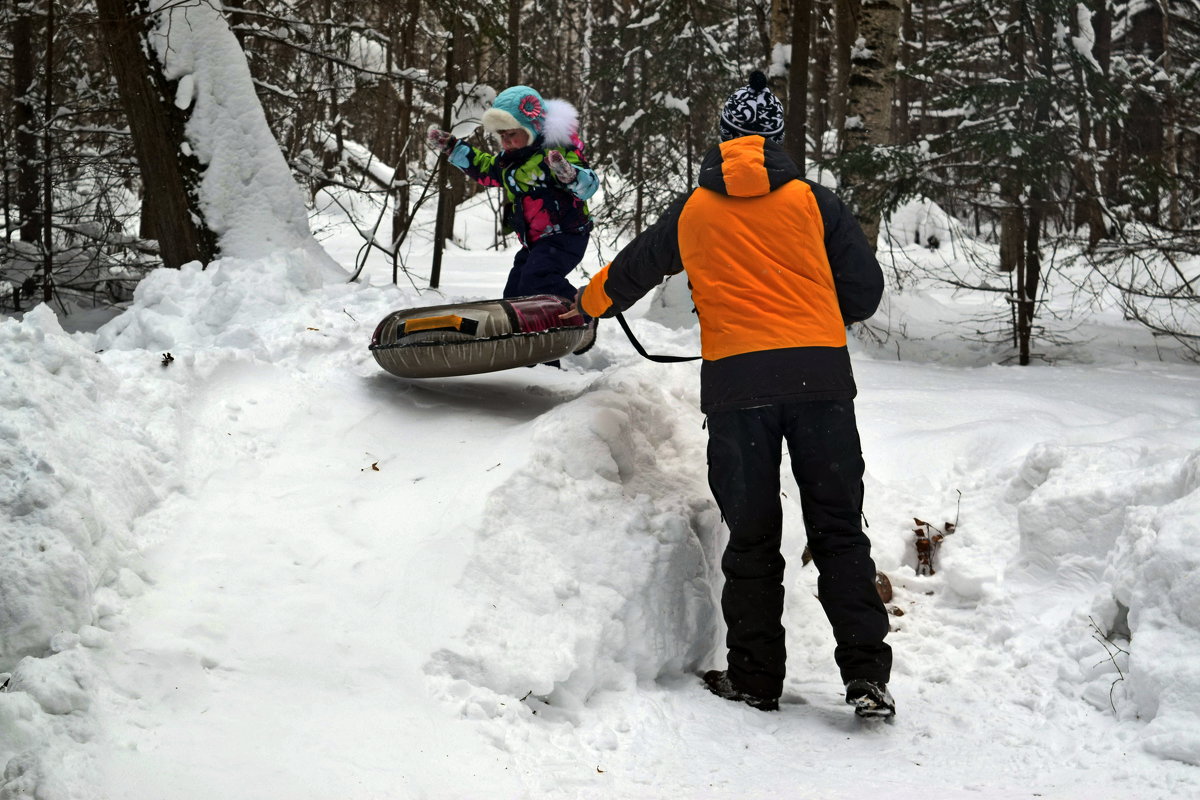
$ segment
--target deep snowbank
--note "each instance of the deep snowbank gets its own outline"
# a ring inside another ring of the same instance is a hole
[[[325,266],[302,251],[253,261],[224,260],[202,271],[197,263],[180,270],[158,270],[139,285],[132,307],[94,335],[64,333],[51,309],[41,305],[18,320],[0,320],[0,405],[5,409],[0,446],[0,675],[8,687],[0,696],[0,763],[12,763],[5,792],[35,786],[48,798],[64,774],[44,765],[64,758],[75,763],[86,761],[70,753],[69,741],[91,741],[97,724],[86,712],[104,683],[89,651],[108,646],[112,631],[127,623],[122,614],[126,599],[140,594],[148,577],[142,569],[137,529],[164,496],[186,490],[180,483],[187,458],[181,447],[191,421],[181,416],[187,398],[225,363],[303,362],[331,350],[361,361],[366,326],[390,304],[405,302],[398,290],[367,290],[335,281],[323,285]],[[368,323],[358,323],[351,314],[359,310]]]
[[[642,366],[606,373],[581,397],[552,409],[534,424],[531,441],[533,458],[489,497],[484,527],[462,581],[474,603],[473,618],[459,645],[436,654],[430,673],[450,680],[445,691],[470,715],[530,714],[531,708],[577,711],[598,691],[628,689],[661,676],[693,671],[710,659],[719,640],[713,564],[720,537],[719,513],[704,484],[705,440],[696,413],[698,382],[693,368],[665,376],[653,367]]]
[[[40,656],[72,640],[82,628],[101,622],[113,610],[109,587],[138,583],[130,569],[138,555],[128,535],[132,522],[154,506],[162,486],[172,484],[171,448],[176,431],[167,406],[154,407],[168,400],[177,388],[167,384],[159,397],[134,396],[134,391],[78,338],[66,335],[48,306],[38,306],[20,322],[0,320],[0,404],[5,411],[0,430],[0,527],[5,531],[0,569],[0,671],[10,670],[23,656]],[[150,354],[141,361],[147,371],[159,368]]]
[[[174,454],[179,432],[173,409],[182,387],[164,375],[149,383],[123,381],[125,369],[154,375],[162,369],[154,354],[142,352],[122,364],[111,365],[91,350],[85,337],[66,335],[48,306],[38,306],[20,321],[0,320],[0,405],[5,411],[0,427],[0,678],[7,678],[6,690],[0,693],[0,763],[4,763],[4,797],[71,797],[73,781],[90,774],[91,765],[76,746],[95,737],[95,722],[86,714],[102,685],[93,666],[93,652],[109,645],[110,630],[121,625],[124,601],[143,587],[139,553],[130,530],[178,482]]]

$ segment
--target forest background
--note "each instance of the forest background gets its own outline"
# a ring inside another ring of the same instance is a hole
[[[168,67],[154,39],[169,41],[168,11],[203,4],[218,9],[242,48],[266,119],[283,156],[310,199],[329,187],[377,201],[348,207],[382,210],[358,221],[365,245],[392,257],[394,281],[406,272],[403,247],[418,208],[436,203],[438,231],[431,274],[418,279],[437,286],[441,253],[458,205],[477,190],[422,146],[429,125],[472,131],[471,119],[504,87],[523,82],[578,106],[588,157],[604,179],[604,202],[598,205],[598,235],[613,244],[650,224],[672,196],[693,186],[702,154],[714,143],[719,105],[755,69],[763,69],[789,112],[786,147],[813,177],[837,189],[853,206],[874,241],[896,209],[915,200],[950,214],[961,237],[995,246],[962,249],[936,269],[926,263],[886,263],[893,290],[930,277],[967,291],[1004,296],[1006,312],[962,333],[1011,344],[1013,360],[1030,363],[1049,285],[1061,283],[1081,311],[1115,299],[1126,315],[1200,357],[1200,2],[1073,0],[632,0],[446,2],[442,0],[247,0],[5,0],[0,16],[0,147],[3,157],[0,313],[18,313],[45,301],[66,312],[93,305],[121,306],[149,270],[220,257],[220,239],[199,200],[206,159],[188,144],[190,75]],[[955,243],[909,231],[928,249],[955,248]]]

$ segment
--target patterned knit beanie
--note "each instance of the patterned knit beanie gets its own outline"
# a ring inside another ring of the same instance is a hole
[[[755,71],[749,77],[749,85],[736,90],[729,96],[721,113],[719,123],[720,139],[724,141],[747,135],[759,135],[777,142],[782,143],[784,126],[784,110],[782,104],[767,87],[767,78],[761,71]]]
[[[486,130],[494,134],[502,130],[509,130],[521,127],[530,132],[532,142],[545,132],[546,105],[542,97],[535,89],[528,86],[518,85],[506,89],[497,96],[492,107],[483,114],[482,122]]]

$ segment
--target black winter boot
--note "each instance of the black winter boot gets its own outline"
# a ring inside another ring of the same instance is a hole
[[[762,711],[778,711],[778,698],[761,698],[741,691],[734,687],[726,671],[711,670],[705,673],[702,678],[706,686],[713,694],[728,700],[746,703],[752,707]]]
[[[855,706],[855,712],[857,716],[865,718],[890,718],[895,716],[895,704],[886,684],[862,679],[850,680],[846,685],[846,703]]]

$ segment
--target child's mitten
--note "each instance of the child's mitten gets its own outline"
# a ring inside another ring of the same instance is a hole
[[[455,139],[449,132],[434,128],[430,128],[427,134],[427,143],[430,148],[439,152],[446,152],[453,148],[456,143]]]
[[[545,161],[554,177],[562,184],[570,184],[575,180],[577,171],[575,167],[567,161],[563,153],[558,150],[550,150],[546,152]]]

